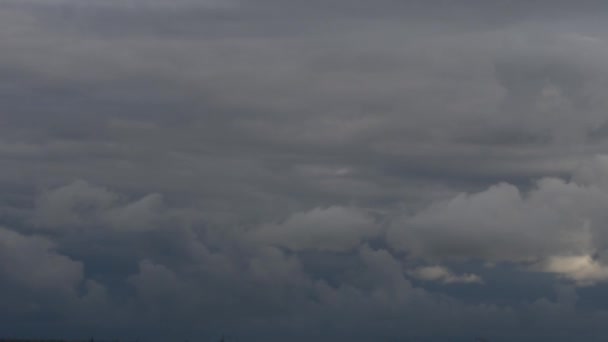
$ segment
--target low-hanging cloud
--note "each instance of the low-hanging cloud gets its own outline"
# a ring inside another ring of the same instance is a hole
[[[448,269],[444,267],[440,266],[425,266],[414,269],[408,273],[412,276],[423,281],[435,281],[442,282],[448,284],[452,284],[459,283],[464,284],[479,283],[483,283],[483,281],[478,275],[472,274],[465,274],[459,275],[455,274]]]
[[[526,263],[543,261],[547,271],[565,275],[581,283],[593,283],[605,280],[603,266],[588,257],[606,251],[606,233],[604,229],[606,222],[605,208],[608,203],[608,194],[604,185],[608,171],[605,167],[604,157],[600,156],[580,166],[571,181],[554,178],[541,179],[528,191],[522,191],[515,186],[504,183],[493,186],[481,192],[470,194],[460,194],[450,199],[439,201],[419,212],[395,221],[387,235],[388,243],[395,248],[404,250],[419,258],[433,260],[483,260],[493,262],[507,262]]]
[[[8,335],[32,337],[32,331],[48,336],[150,339],[217,339],[223,332],[242,341],[311,340],[470,340],[479,335],[491,340],[605,340],[605,305],[608,184],[606,96],[608,86],[605,2],[591,0],[578,3],[556,0],[494,2],[470,0],[456,2],[327,0],[170,1],[166,0],[7,0],[0,3],[0,304]]]
[[[380,224],[370,215],[364,211],[345,207],[331,207],[327,208],[317,208],[305,213],[296,213],[281,223],[267,225],[253,232],[254,239],[263,243],[274,244],[297,251],[309,249],[335,252],[352,250],[358,246],[367,239],[378,237],[381,231]]]

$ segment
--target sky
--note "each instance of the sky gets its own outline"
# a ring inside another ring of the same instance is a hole
[[[605,1],[357,0],[1,0],[0,7],[0,327],[1,337],[181,341],[272,341],[436,342],[441,341],[604,341],[608,339],[608,103],[608,5]]]

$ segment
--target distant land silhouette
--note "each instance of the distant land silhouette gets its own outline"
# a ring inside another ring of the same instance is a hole
[[[123,339],[125,340],[117,339],[96,339],[92,338],[86,339],[37,339],[15,338],[0,338],[0,342],[141,342],[136,339]],[[228,339],[223,336],[219,340],[219,342],[228,342]],[[218,341],[217,339],[213,341]],[[188,342],[188,340],[184,341]]]
[[[117,339],[96,339],[92,338],[84,339],[50,339],[52,338],[44,339],[38,339],[16,338],[0,338],[0,342],[139,342],[139,340],[133,339],[123,339],[125,340]]]

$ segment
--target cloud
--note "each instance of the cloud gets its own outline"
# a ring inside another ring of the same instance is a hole
[[[53,241],[41,236],[27,236],[5,228],[0,228],[0,277],[7,283],[33,292],[48,291],[56,295],[69,295],[74,293],[84,278],[83,264],[57,252],[57,246]]]
[[[441,282],[447,284],[456,284],[460,283],[462,284],[483,283],[482,278],[477,275],[473,274],[467,274],[457,275],[453,273],[448,269],[444,267],[440,266],[427,266],[423,267],[417,268],[408,273],[415,278],[425,281],[434,281]]]
[[[173,338],[212,340],[229,328],[242,340],[470,340],[480,333],[494,340],[574,340],[584,338],[605,340],[605,289],[608,164],[604,155],[608,126],[606,119],[608,81],[605,1],[497,1],[465,0],[448,4],[426,1],[290,0],[209,1],[173,0],[7,0],[0,3],[0,162],[0,306],[8,334],[30,336],[33,332],[57,336],[69,330],[75,337],[109,334],[108,338],[163,340]],[[440,283],[476,283],[483,279],[484,286],[444,286]],[[568,290],[555,289],[566,282]]]
[[[57,229],[64,229],[80,225],[90,224],[89,220],[94,220],[104,212],[110,209],[118,199],[116,195],[101,187],[95,187],[84,181],[80,180],[73,183],[53,190],[40,195],[36,203],[35,224],[42,227],[49,227]]]
[[[589,252],[605,246],[605,241],[593,239],[602,234],[602,223],[604,219],[602,209],[608,200],[608,194],[596,186],[587,186],[554,178],[546,178],[538,181],[530,191],[523,193],[515,186],[504,183],[495,185],[481,192],[470,194],[461,194],[448,200],[440,201],[413,215],[396,222],[388,234],[390,243],[399,248],[403,247],[415,254],[425,256],[478,258],[497,261],[521,261],[532,260],[561,252]]]
[[[583,256],[556,256],[550,258],[540,265],[541,270],[557,274],[565,278],[575,281],[579,285],[584,286],[595,285],[593,284],[604,282],[608,280],[608,267],[595,260],[590,255],[585,255]]]
[[[442,266],[407,269],[412,260],[387,248],[369,246],[379,241],[362,239],[357,224],[376,223],[369,215],[350,206],[299,212],[283,222],[317,223],[320,227],[333,228],[337,223],[344,223],[343,239],[331,240],[328,245],[307,241],[292,248],[281,243],[292,240],[260,240],[244,238],[243,233],[251,227],[228,230],[225,226],[216,227],[192,225],[187,215],[173,221],[173,225],[133,236],[125,235],[123,231],[138,232],[139,220],[122,220],[123,230],[103,229],[92,235],[88,229],[67,230],[49,237],[29,236],[10,230],[2,230],[3,241],[16,241],[3,248],[2,260],[7,261],[1,277],[23,284],[48,284],[44,289],[49,296],[66,291],[70,309],[65,312],[79,317],[72,322],[97,325],[94,320],[103,319],[115,329],[139,334],[163,336],[158,322],[194,334],[203,334],[198,325],[203,321],[225,330],[238,321],[242,325],[234,332],[239,335],[256,334],[261,336],[288,335],[296,331],[308,337],[310,329],[324,327],[330,336],[342,336],[344,327],[363,326],[356,329],[360,341],[375,336],[381,331],[389,337],[424,336],[432,333],[444,336],[466,336],[477,330],[479,322],[485,322],[493,333],[507,334],[521,328],[516,323],[519,316],[538,312],[551,317],[564,308],[559,303],[543,300],[528,307],[477,305],[418,287],[408,280],[408,275],[425,282],[462,283],[480,283],[482,277],[472,274],[457,274]],[[596,274],[599,263],[577,269],[549,263],[535,271],[556,273],[585,285],[603,279]],[[89,194],[88,198],[107,198],[98,186],[79,182],[58,188],[59,199],[72,198],[75,192]],[[156,195],[145,196],[139,201],[124,201],[126,194],[106,190],[118,199],[109,209],[136,207],[154,208],[159,199]],[[425,320],[431,318],[444,323],[441,330],[411,323],[419,319]],[[19,278],[29,273],[5,270],[14,267],[32,269],[33,278]],[[164,224],[162,215],[149,217],[153,225]],[[165,205],[165,212],[182,213],[189,211]],[[389,327],[386,321],[401,320],[402,325]],[[45,302],[40,302],[41,310],[56,309]],[[7,262],[16,256],[29,262]],[[276,230],[276,224],[260,224],[259,230],[272,226]],[[56,271],[46,274],[37,266]],[[372,237],[377,237],[380,231],[374,228]],[[347,232],[352,232],[357,239],[350,239]],[[60,248],[66,255],[57,253]],[[16,292],[19,299],[24,294]]]
[[[93,185],[79,179],[68,185],[47,191],[39,196],[36,201],[36,206],[32,221],[38,229],[50,231],[61,232],[77,229],[89,229],[108,228],[125,231],[144,231],[158,228],[158,224],[168,217],[164,207],[162,196],[158,194],[151,194],[132,202],[128,201],[123,197],[105,188]]]
[[[112,208],[107,214],[107,221],[109,221],[110,225],[118,229],[131,230],[138,230],[143,231],[155,228],[158,223],[162,221],[163,217],[166,213],[162,196],[158,194],[150,194],[140,199],[117,208]]]
[[[135,291],[135,295],[132,299],[136,306],[135,312],[140,312],[144,313],[145,317],[154,319],[160,317],[166,316],[166,311],[170,311],[181,316],[183,312],[188,311],[190,307],[197,304],[198,299],[188,283],[184,279],[180,279],[172,270],[163,265],[153,263],[149,260],[143,260],[139,262],[139,269],[137,273],[130,276],[126,279],[126,283],[131,286]]]
[[[361,210],[345,207],[334,206],[327,208],[317,208],[307,212],[293,214],[282,223],[266,225],[253,232],[253,238],[259,242],[272,244],[288,248],[295,251],[311,249],[323,251],[332,251],[336,252],[352,250],[364,241],[378,236],[380,232],[380,227],[373,217]]]
[[[604,265],[587,256],[606,250],[607,244],[605,229],[606,217],[603,209],[608,203],[608,194],[605,187],[606,170],[603,156],[599,156],[579,166],[570,182],[554,178],[542,178],[526,193],[514,186],[504,183],[493,186],[481,192],[470,194],[460,194],[450,199],[439,201],[418,212],[395,221],[387,234],[388,243],[419,258],[430,260],[481,260],[495,262],[514,262],[519,263],[540,262],[544,271],[560,274],[582,285],[604,281]],[[431,269],[413,273],[426,278],[442,278],[443,269]]]

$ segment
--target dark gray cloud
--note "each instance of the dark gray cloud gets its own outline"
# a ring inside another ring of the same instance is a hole
[[[607,240],[608,164],[605,157],[608,83],[605,1],[534,1],[424,1],[128,0],[10,0],[0,3],[0,308],[7,335],[65,337],[216,339],[223,333],[243,341],[377,340],[470,341],[481,335],[493,341],[532,340],[606,340],[605,284],[608,280]]]

